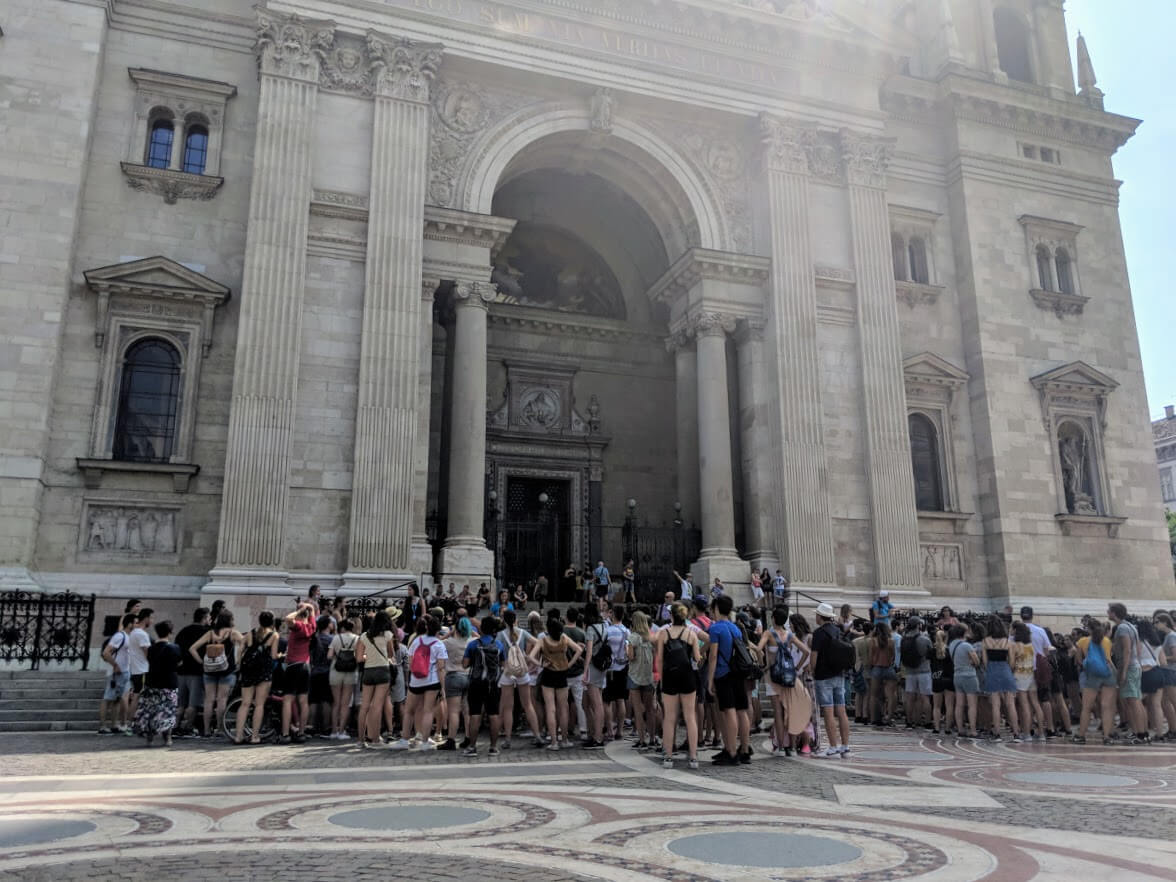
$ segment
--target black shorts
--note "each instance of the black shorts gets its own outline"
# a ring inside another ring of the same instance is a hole
[[[568,675],[567,671],[558,671],[545,669],[540,673],[539,686],[554,689],[563,689],[568,687]]]
[[[610,585],[603,585],[597,584],[595,587],[596,596],[602,598],[607,597],[611,587]]]
[[[496,683],[484,680],[471,680],[467,694],[467,700],[469,707],[469,712],[471,716],[487,713],[491,716],[499,716],[501,697],[500,690]]]
[[[933,694],[941,694],[945,692],[954,692],[954,682],[953,678],[933,678],[932,683]]]
[[[692,668],[678,672],[668,672],[663,675],[661,686],[663,695],[680,695],[697,693],[697,680],[696,673]]]
[[[309,665],[305,663],[286,664],[282,683],[284,694],[298,696],[308,694],[310,678]]]
[[[329,681],[329,671],[319,673],[312,673],[310,676],[309,689],[309,700],[311,704],[332,703],[333,698]]]
[[[745,684],[747,680],[743,677],[729,673],[723,677],[715,679],[715,693],[720,712],[733,709],[739,711],[748,710],[748,696]]]
[[[136,695],[143,693],[145,675],[143,674],[131,674],[131,691]]]
[[[408,692],[417,696],[432,692],[440,692],[441,688],[440,682],[423,686],[409,686]]]
[[[628,666],[623,669],[608,672],[606,678],[606,685],[603,691],[603,700],[606,702],[623,701],[628,698]]]

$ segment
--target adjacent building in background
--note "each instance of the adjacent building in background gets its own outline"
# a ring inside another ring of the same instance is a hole
[[[1156,457],[1158,463],[1162,503],[1167,511],[1176,511],[1176,406],[1168,405],[1165,409],[1164,419],[1153,421],[1152,426]]]
[[[990,608],[1026,601],[1047,616],[1101,611],[1105,598],[1170,599],[1174,581],[1157,490],[1112,160],[1139,122],[1107,111],[1084,42],[1073,62],[1060,0],[691,0],[572,4],[558,0],[272,0],[9,0],[1,11],[0,320],[0,562],[3,586],[146,597],[164,611],[221,595],[240,611],[286,607],[312,583],[358,595],[406,583],[547,580],[567,600],[566,566],[635,557],[640,582],[655,587],[681,567],[745,591],[750,566],[782,569],[808,595],[860,602],[882,586],[902,605]]]

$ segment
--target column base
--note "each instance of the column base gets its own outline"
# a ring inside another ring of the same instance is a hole
[[[455,542],[451,544],[447,543],[440,551],[437,584],[446,585],[452,580],[459,586],[467,583],[475,593],[480,582],[485,582],[489,588],[494,589],[494,553],[483,544]]]
[[[433,576],[434,554],[433,549],[425,537],[414,537],[410,552],[410,569],[418,578],[418,584],[423,590],[427,588],[430,594],[434,593],[435,581]]]
[[[355,597],[379,594],[391,598],[400,598],[408,595],[408,583],[418,581],[418,577],[412,572],[396,573],[365,571],[348,571],[343,574],[343,583],[338,593],[343,596]]]
[[[773,551],[754,551],[747,554],[745,558],[749,569],[753,568],[758,572],[762,572],[765,568],[774,577],[777,570],[781,568],[779,557]],[[764,585],[764,591],[770,590],[770,585]]]
[[[734,549],[704,549],[699,558],[690,568],[696,593],[703,592],[709,597],[710,588],[715,577],[719,578],[724,585],[725,593],[732,597],[737,606],[751,602],[750,579],[750,563],[740,558]]]
[[[266,595],[292,598],[296,596],[296,591],[289,582],[289,573],[284,571],[263,569],[241,569],[222,567],[216,567],[208,573],[210,581],[202,588],[202,597],[210,595]]]
[[[26,567],[0,567],[0,591],[6,592],[15,591],[30,593],[39,593],[45,590]]]

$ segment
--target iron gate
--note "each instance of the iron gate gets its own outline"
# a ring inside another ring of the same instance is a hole
[[[679,525],[656,527],[640,525],[633,519],[627,519],[622,532],[625,560],[634,559],[637,576],[638,600],[645,603],[656,602],[668,591],[677,591],[679,585],[673,574],[674,569],[685,576],[692,562],[698,558],[701,547],[701,531]]]
[[[41,661],[80,662],[84,671],[88,666],[94,617],[95,595],[83,596],[67,592],[52,595],[18,591],[0,593],[0,661],[28,661],[32,670],[37,670]]]

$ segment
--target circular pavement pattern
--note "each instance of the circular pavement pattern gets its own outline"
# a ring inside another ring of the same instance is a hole
[[[332,824],[348,828],[374,831],[423,830],[472,824],[491,818],[491,813],[485,810],[455,806],[419,805],[403,805],[360,809],[333,814],[326,819]]]
[[[390,852],[384,849],[357,852],[339,848],[327,851],[317,850],[308,843],[299,843],[295,849],[297,873],[299,879],[344,879],[350,882],[462,882],[466,880],[525,880],[529,882],[600,882],[596,879],[557,870],[497,861],[481,855],[474,859],[451,856]],[[130,856],[24,868],[4,872],[5,882],[92,882],[96,879],[176,878],[191,882],[220,882],[234,878],[273,879],[277,852],[268,850],[243,851],[234,849],[230,852],[196,851],[138,859]]]
[[[1005,776],[1011,780],[1032,784],[1098,788],[1103,787],[1129,787],[1138,783],[1135,779],[1124,776],[1106,774],[1075,772],[1012,772]]]
[[[873,760],[884,763],[889,762],[934,762],[943,763],[947,758],[943,754],[921,751],[866,750],[849,754],[857,759]]]
[[[767,868],[791,868],[831,866],[857,860],[862,854],[862,850],[850,844],[826,837],[786,833],[732,831],[719,834],[699,834],[672,840],[667,845],[672,852],[680,856],[713,864]]]
[[[97,826],[89,821],[72,820],[27,819],[0,820],[0,848],[7,849],[54,842],[79,836],[94,831]]]

